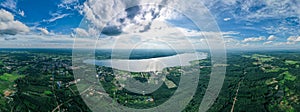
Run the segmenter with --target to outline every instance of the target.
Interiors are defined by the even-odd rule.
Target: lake
[[[198,60],[206,59],[207,57],[207,53],[200,52],[196,52],[194,53],[186,53],[178,54],[170,56],[154,58],[144,59],[113,59],[101,60],[89,59],[84,61],[84,63],[90,64],[94,64],[99,66],[110,67],[115,69],[127,71],[132,72],[146,72],[157,71],[161,71],[165,68],[169,67],[188,66],[189,66],[191,61]]]

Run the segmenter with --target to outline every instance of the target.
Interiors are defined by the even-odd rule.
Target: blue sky
[[[73,9],[67,9],[63,7],[58,6],[64,3],[58,0],[5,0],[1,0],[1,4],[0,8],[10,12],[14,15],[15,15],[15,19],[20,21],[25,24],[29,27],[39,27],[46,28],[50,31],[52,31],[56,33],[61,33],[63,34],[70,33],[72,28],[76,28],[80,22],[82,18],[82,16],[77,10]],[[12,7],[5,6],[4,4],[8,2],[10,2],[8,1],[16,2],[16,6]],[[24,16],[20,15],[19,13],[23,11],[24,12]],[[70,5],[70,7],[74,8],[75,3],[74,5]]]
[[[103,48],[108,48],[118,39],[124,37],[123,42],[133,42],[133,43],[151,40],[152,44],[147,44],[148,47],[152,45],[156,45],[160,42],[149,38],[157,38],[146,36],[159,31],[152,29],[158,26],[153,26],[153,21],[163,21],[167,26],[159,26],[163,28],[161,36],[169,36],[175,28],[190,35],[189,40],[197,39],[194,44],[204,44],[198,46],[203,47],[205,43],[201,43],[201,36],[197,37],[197,34],[205,34],[194,25],[192,21],[183,15],[173,10],[167,11],[161,7],[139,6],[125,10],[123,9],[126,4],[119,0],[114,0],[106,2],[90,0],[4,0],[0,0],[0,42],[5,44],[0,45],[0,47],[72,47],[72,42],[74,35],[85,36],[89,36],[93,34],[93,30],[80,26],[83,18],[90,21],[91,24],[97,24],[104,19],[100,15],[100,11],[104,10],[108,13],[122,12],[114,17],[103,31],[101,36]],[[272,1],[250,0],[228,0],[224,1],[218,0],[204,0],[203,4],[207,7],[217,23],[223,35],[227,48],[292,48],[299,47],[300,37],[300,12],[298,8],[300,4],[297,0],[278,0]],[[181,42],[180,38],[170,36],[163,41],[168,41]],[[6,15],[12,15],[14,18],[10,18]],[[82,40],[89,40],[87,37]],[[155,46],[158,48],[162,46]],[[123,12],[118,10],[124,10]]]

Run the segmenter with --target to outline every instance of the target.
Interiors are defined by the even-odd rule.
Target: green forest
[[[103,85],[105,91],[89,90],[80,93],[77,88],[77,84],[80,80],[74,78],[72,62],[72,52],[68,50],[0,50],[0,107],[0,111],[6,112],[11,111],[17,112],[22,111],[26,112],[31,111],[47,112],[72,111],[82,112],[91,111],[82,98],[83,97],[89,97],[98,94],[105,95],[111,97],[113,101],[127,107],[141,109],[156,107],[167,101],[174,93],[178,87],[181,77],[182,67],[173,67],[165,68],[159,75],[164,74],[166,77],[162,86],[154,92],[149,94],[137,94],[124,89],[117,79],[120,75],[128,75],[141,82],[145,82],[150,81],[149,76],[154,73],[147,72],[135,73],[115,70],[107,67],[95,66],[98,73],[97,76],[98,81]],[[227,55],[227,62],[225,79],[220,93],[212,106],[210,107],[209,112],[226,111],[234,111],[238,112],[242,111],[253,112],[295,112],[300,110],[299,100],[300,90],[300,73],[300,53],[296,51],[272,51],[267,52],[253,51],[249,52],[235,51],[230,51]],[[190,66],[183,67],[191,70],[200,68],[199,81],[196,92],[192,99],[183,111],[186,112],[197,112],[208,85],[211,73],[211,61],[208,57],[208,59],[193,61]],[[99,51],[97,55],[97,59],[106,59],[110,58],[106,51]],[[90,85],[83,85],[88,87]]]

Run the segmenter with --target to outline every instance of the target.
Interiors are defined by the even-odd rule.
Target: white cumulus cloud
[[[74,28],[74,33],[75,31],[76,36],[81,37],[88,37],[89,35],[89,33],[84,29],[80,28],[76,28],[75,30]]]
[[[268,42],[264,42],[263,45],[268,45],[273,43],[273,41],[266,41]]]
[[[42,33],[48,35],[49,33],[49,31],[45,28],[38,28],[36,29],[42,32]]]
[[[267,40],[270,41],[272,41],[276,39],[277,37],[273,35],[270,35]]]
[[[232,19],[230,18],[224,18],[224,21],[230,21]]]
[[[19,10],[18,13],[20,15],[23,17],[25,16],[25,14],[23,10]]]
[[[68,10],[79,9],[80,7],[80,5],[79,0],[62,0],[60,4],[58,4],[59,9],[60,8],[63,8]]]
[[[30,30],[26,25],[19,21],[15,20],[14,21],[14,16],[9,12],[3,9],[0,9],[0,35],[8,34],[9,35],[15,35],[19,33],[25,33],[30,31]]]
[[[82,23],[84,27],[83,29],[79,28],[73,30],[80,37],[85,37],[91,35],[90,31],[97,31],[95,29],[101,29],[106,26],[101,32],[106,35],[114,42],[114,40],[118,42],[118,47],[123,48],[127,48],[136,43],[147,43],[147,45],[151,45],[155,46],[160,45],[164,43],[170,44],[181,49],[190,48],[194,45],[200,47],[207,47],[206,41],[213,42],[220,42],[223,33],[227,34],[230,32],[218,32],[215,30],[211,31],[214,25],[208,15],[209,15],[208,10],[203,7],[198,1],[185,2],[181,0],[168,1],[162,0],[157,0],[149,1],[151,0],[132,1],[128,4],[126,1],[114,0],[88,0],[84,3],[82,11],[85,16],[86,21]],[[176,22],[172,23],[173,21],[188,22],[194,23],[198,23],[198,26],[204,26],[200,31],[196,30],[183,26],[179,27],[180,25],[177,26]],[[107,42],[105,47],[108,47],[115,44]],[[136,6],[132,7],[131,4],[141,4],[141,6]],[[189,21],[183,14],[187,15],[190,20],[193,20],[193,22]],[[150,5],[143,3],[154,3]],[[161,6],[156,4],[164,4]],[[176,10],[171,9],[176,7]],[[195,14],[199,16],[192,16]],[[129,7],[132,8],[125,9]],[[218,43],[219,45],[222,43]]]
[[[287,38],[287,41],[290,42],[300,42],[300,36],[296,37],[298,36],[289,36],[291,37]]]
[[[245,42],[257,42],[265,40],[266,38],[262,36],[258,37],[254,37],[246,38],[241,42],[247,43]]]
[[[106,25],[106,28],[104,28],[102,33],[109,35],[113,35],[122,32],[128,33],[145,32],[151,28],[152,22],[155,20],[165,21],[170,20],[179,20],[183,18],[183,15],[168,7],[159,5],[158,4],[164,4],[176,7],[176,9],[186,11],[186,13],[190,13],[194,14],[194,13],[191,7],[203,8],[203,6],[195,4],[189,3],[194,6],[186,7],[190,5],[183,5],[185,4],[178,5],[179,2],[186,3],[181,1],[175,0],[177,1],[173,1],[155,0],[150,3],[158,3],[156,4],[144,4],[150,2],[145,0],[139,1],[133,1],[127,4],[125,1],[115,0],[87,0],[83,6],[82,12],[86,17],[85,19],[89,21],[96,27],[100,28]],[[135,3],[138,4],[142,4],[144,5],[131,7],[131,5]],[[196,12],[205,15],[209,11],[203,10],[203,12]],[[208,20],[205,18],[197,17],[197,19],[202,18],[199,20]],[[195,19],[194,17],[189,19]]]

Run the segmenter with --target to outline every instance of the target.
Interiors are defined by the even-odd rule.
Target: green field
[[[296,80],[296,76],[294,76],[290,73],[289,72],[285,72],[281,75],[284,75],[284,78],[285,80],[294,81]]]
[[[9,93],[6,95],[11,95],[9,94],[14,93],[13,88],[14,90],[13,84],[14,86],[14,82],[16,79],[24,77],[23,75],[15,75],[7,73],[2,74],[4,75],[0,75],[0,95],[1,93],[0,98],[0,105],[5,106],[6,104],[6,99],[2,96],[5,96],[5,93]]]
[[[261,62],[269,62],[273,60],[275,58],[270,56],[258,54],[254,54],[253,53],[252,58],[257,60]]]
[[[17,79],[25,76],[21,75],[16,75],[5,73],[4,74],[0,76],[0,80],[5,81],[12,82]]]
[[[285,63],[289,65],[293,65],[298,64],[298,61],[288,60],[286,60]]]
[[[23,75],[16,75],[5,73],[4,74],[0,76],[0,89],[1,93],[5,90],[10,88],[14,83],[14,82],[16,79],[24,77]]]

